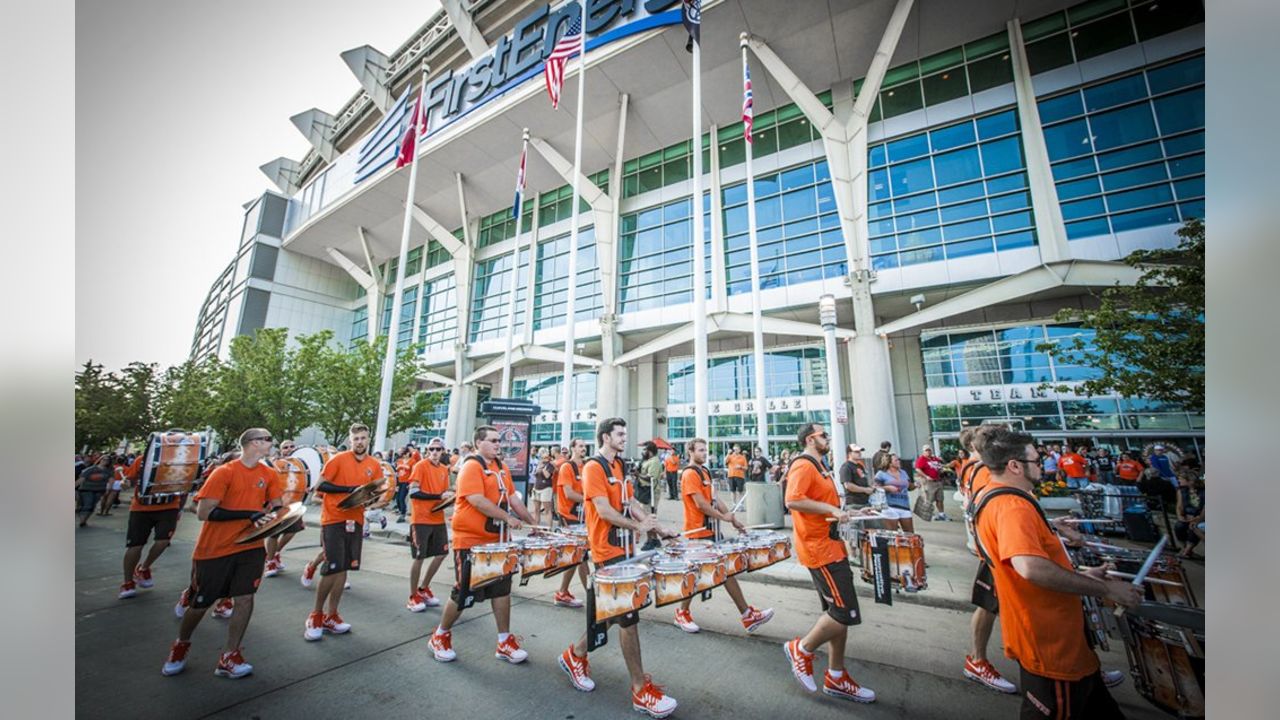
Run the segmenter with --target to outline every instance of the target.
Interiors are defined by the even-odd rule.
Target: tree
[[[89,360],[75,375],[75,440],[77,449],[104,450],[121,437],[119,417],[114,411],[119,399],[118,379],[111,373],[105,371],[104,367]]]
[[[115,410],[118,416],[120,439],[127,440],[145,439],[156,427],[157,421],[154,413],[155,397],[159,384],[158,365],[134,361],[121,370],[118,383],[119,393]]]
[[[160,429],[176,428],[191,430],[201,429],[209,425],[215,413],[216,392],[216,381],[220,364],[216,357],[202,362],[188,361],[170,368],[161,376],[155,398],[155,417]]]
[[[382,337],[372,344],[359,342],[349,351],[329,350],[320,363],[322,368],[317,396],[317,413],[315,421],[332,443],[338,445],[343,441],[351,424],[359,421],[374,428],[378,406],[386,338]],[[417,350],[412,346],[401,350],[396,359],[388,431],[389,435],[424,424],[436,398],[417,389]]]
[[[1180,240],[1176,249],[1138,250],[1123,259],[1126,264],[1144,270],[1136,285],[1107,288],[1099,296],[1099,308],[1087,311],[1063,310],[1057,314],[1058,321],[1076,321],[1094,333],[1090,343],[1079,337],[1072,342],[1038,346],[1059,361],[1095,368],[1100,374],[1073,387],[1061,385],[1054,388],[1087,396],[1116,393],[1126,397],[1145,398],[1175,404],[1192,413],[1203,413],[1205,405],[1205,287],[1204,222],[1192,219],[1176,232]]]

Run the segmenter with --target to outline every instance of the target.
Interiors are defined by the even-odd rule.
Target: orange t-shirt
[[[1084,457],[1076,453],[1064,453],[1059,459],[1058,466],[1067,476],[1076,479],[1084,478],[1087,473],[1087,464]]]
[[[617,538],[619,543],[623,534],[632,531],[616,527],[601,516],[594,504],[594,498],[601,497],[607,498],[609,505],[619,512],[623,512],[624,496],[628,503],[633,496],[633,489],[629,480],[624,477],[624,468],[621,460],[616,457],[610,467],[611,477],[607,478],[599,463],[587,461],[582,471],[582,480],[585,502],[585,515],[592,561],[598,565],[615,558],[623,556],[625,552],[620,544],[614,544],[610,538]]]
[[[358,460],[353,452],[348,450],[337,453],[325,465],[322,471],[324,481],[347,487],[356,487],[384,477],[380,461],[371,455],[366,455],[362,460]],[[330,525],[350,520],[362,525],[364,519],[364,509],[360,507],[344,509],[337,506],[347,495],[340,493],[325,493],[323,499],[321,525]]]
[[[260,463],[251,468],[238,459],[224,464],[214,470],[197,495],[198,500],[211,499],[220,501],[218,506],[228,510],[266,510],[275,502],[280,500],[282,492],[279,476],[272,466]],[[197,561],[211,559],[265,547],[262,540],[241,544],[235,543],[235,539],[253,525],[248,519],[225,521],[203,521],[192,558]]]
[[[418,482],[420,492],[439,495],[449,489],[449,469],[447,465],[438,464],[428,459],[416,463],[407,477],[407,482]],[[443,510],[433,512],[431,508],[440,503],[442,500],[420,500],[411,498],[413,524],[441,525],[445,523],[445,515]]]
[[[1031,673],[1058,680],[1076,681],[1099,670],[1099,660],[1086,640],[1081,600],[1078,595],[1046,589],[1023,578],[1012,566],[1011,559],[1017,556],[1034,556],[1048,559],[1071,573],[1074,569],[1062,544],[1032,505],[1035,499],[1001,495],[990,500],[978,519],[978,534],[982,547],[990,557],[993,564],[991,568],[1000,602],[1001,625],[1006,655],[1017,661]],[[989,488],[1003,487],[1001,483],[991,482]]]
[[[793,520],[797,560],[806,568],[817,568],[847,558],[847,552],[843,542],[829,537],[831,523],[826,520],[827,516],[792,510],[791,515]],[[834,481],[829,475],[821,472],[805,459],[792,461],[787,473],[786,502],[805,499],[828,503],[839,508],[841,500]]]
[[[1141,463],[1130,458],[1125,458],[1116,463],[1116,475],[1121,479],[1136,482],[1144,469]]]
[[[701,528],[699,532],[688,533],[685,537],[692,539],[704,539],[713,537],[712,531],[708,528],[708,518],[698,507],[693,496],[697,494],[702,495],[709,504],[714,503],[712,485],[710,473],[704,470],[705,476],[691,465],[681,474],[680,493],[684,510],[684,521],[683,530],[688,531]]]
[[[746,470],[748,463],[745,454],[739,453],[730,453],[726,459],[726,465],[728,477],[733,478],[745,478]]]
[[[666,472],[676,472],[679,470],[680,462],[678,457],[675,453],[671,453],[664,461],[664,468]]]
[[[566,460],[559,468],[555,483],[556,512],[562,519],[572,522],[581,522],[580,514],[574,515],[574,507],[576,503],[570,500],[565,493],[566,487],[581,495],[583,491],[581,480],[578,475],[579,470],[575,470],[575,463]]]
[[[396,463],[396,474],[397,484],[408,484],[410,480],[410,475],[417,462],[411,455],[400,458]]]
[[[457,501],[452,519],[453,539],[454,548],[460,550],[499,541],[499,522],[478,511],[468,498],[471,494],[479,494],[505,510],[508,506],[508,498],[516,492],[507,470],[497,459],[483,466],[468,459],[462,460],[457,477]]]

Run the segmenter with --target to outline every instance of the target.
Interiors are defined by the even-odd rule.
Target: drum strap
[[[832,482],[835,486],[836,492],[839,502],[839,507],[844,508],[844,493],[834,478],[822,465],[809,455],[802,453],[792,459],[784,473],[784,477],[789,473],[791,469],[797,462],[806,461],[811,464],[820,475]]]
[[[989,566],[995,565],[983,546],[977,531],[979,515],[992,498],[1002,495],[1015,495],[1021,497],[1033,506],[1052,534],[1054,531],[1042,507],[1031,495],[1019,489],[1005,486],[993,488],[983,493],[973,510],[973,521],[975,532],[975,544],[983,561]]]
[[[685,469],[693,470],[698,474],[704,484],[710,485],[712,481],[710,471],[700,465],[690,464],[680,471],[682,475]],[[715,536],[716,541],[720,539],[720,534],[717,526],[719,521],[713,520],[709,514],[704,517],[704,528],[712,532]],[[714,496],[711,503],[714,507]]]
[[[976,477],[978,471],[985,466],[981,461],[975,461],[965,465],[961,470],[959,481],[959,486],[967,495],[972,482]]]

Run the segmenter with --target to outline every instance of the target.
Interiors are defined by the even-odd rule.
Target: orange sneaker
[[[752,606],[748,606],[747,610],[741,617],[741,621],[747,632],[751,633],[757,630],[761,626],[771,620],[774,615],[774,610],[769,608],[762,611]]]
[[[669,717],[677,708],[677,701],[671,696],[664,694],[662,687],[654,684],[650,675],[646,674],[644,680],[644,684],[638,691],[633,690],[632,697],[633,709],[646,713],[652,718],[659,719]]]
[[[135,568],[133,575],[133,580],[140,588],[150,588],[154,586],[152,575],[150,568],[139,566]]]
[[[816,684],[813,677],[813,654],[806,651],[801,647],[800,638],[795,638],[784,645],[784,651],[789,659],[793,675],[796,679],[807,691],[812,692],[816,691]]]
[[[186,657],[191,644],[189,641],[176,640],[171,647],[171,650],[165,663],[162,668],[162,674],[166,676],[176,675],[184,670],[186,661]]]
[[[316,572],[316,566],[310,563],[306,563],[303,574],[300,577],[300,582],[303,587],[311,587],[314,581],[314,577]]]
[[[441,605],[440,601],[432,592],[429,587],[424,586],[418,588],[419,595],[421,595],[426,606],[431,607],[435,607]]]
[[[222,677],[235,678],[240,678],[251,674],[253,670],[253,666],[245,661],[241,654],[240,650],[237,649],[229,653],[223,653],[220,657],[219,662],[215,670],[215,675]]]
[[[1013,694],[1017,692],[1016,685],[1003,677],[987,659],[976,660],[970,656],[966,655],[963,675],[997,691],[1008,694]]]
[[[579,658],[573,651],[572,645],[561,654],[559,661],[560,666],[569,677],[573,686],[577,689],[584,692],[590,692],[595,689],[595,684],[590,675],[589,663],[586,657]]]
[[[839,678],[835,678],[828,669],[824,676],[823,693],[831,696],[863,703],[873,703],[876,697],[874,691],[861,686],[854,680],[846,669]]]
[[[230,618],[234,611],[234,603],[232,599],[228,598],[221,598],[214,604],[212,611],[215,617],[223,619]]]
[[[324,616],[322,612],[314,611],[309,614],[305,624],[304,635],[304,639],[308,641],[317,641],[323,639],[324,623]]]
[[[675,617],[674,624],[682,630],[688,633],[698,633],[701,629],[693,620],[690,611],[678,607],[675,612]]]
[[[553,595],[554,604],[558,606],[573,608],[579,608],[583,607],[583,602],[575,598],[571,592],[557,590]]]
[[[523,650],[516,635],[508,633],[507,637],[497,643],[495,654],[496,658],[504,660],[513,664],[518,664],[524,662],[528,657],[527,651]]]
[[[324,617],[323,622],[323,630],[333,634],[344,634],[350,631],[351,625],[343,621],[341,617],[335,612]]]
[[[451,632],[447,631],[442,632],[436,631],[432,635],[429,641],[429,645],[436,660],[442,662],[452,662],[457,658],[456,653],[451,646]]]
[[[406,604],[406,608],[411,612],[417,613],[425,611],[426,607],[425,600],[420,593],[414,592],[409,598]]]

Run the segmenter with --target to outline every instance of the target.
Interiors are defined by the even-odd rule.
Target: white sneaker
[[[451,662],[455,660],[457,656],[455,651],[451,648],[451,632],[447,632],[441,633],[433,632],[429,640],[429,645],[433,652],[435,660],[442,662]]]
[[[307,618],[304,631],[304,639],[308,641],[320,641],[323,637],[323,625],[324,617],[322,613],[318,612],[311,612]]]
[[[693,620],[690,612],[678,608],[675,613],[674,624],[686,633],[696,633],[700,632],[700,628]]]
[[[1102,670],[1101,673],[1104,685],[1109,688],[1117,686],[1124,683],[1125,677],[1125,673],[1120,670]]]
[[[178,618],[183,618],[190,604],[190,588],[188,587],[183,590],[178,601],[173,608],[175,616]]]
[[[338,615],[335,613],[324,617],[322,624],[323,630],[332,634],[345,634],[351,630],[351,624],[346,622]]]
[[[517,637],[513,634],[509,634],[506,639],[498,642],[495,651],[495,657],[513,664],[519,664],[523,662],[528,658],[528,652],[521,648]]]
[[[350,590],[352,586],[349,580],[348,580],[344,582],[344,590]]]
[[[222,677],[235,678],[240,678],[252,673],[254,667],[244,660],[239,650],[236,650],[229,653],[223,653],[215,670],[215,675]]]
[[[406,609],[413,613],[424,612],[427,606],[424,599],[421,595],[415,593],[410,596],[406,604]]]
[[[135,597],[137,595],[136,584],[134,581],[130,581],[121,584],[118,595],[118,599],[126,599]]]
[[[190,642],[175,641],[172,646],[170,653],[162,668],[162,674],[166,676],[171,676],[181,673],[185,668],[187,653],[190,647]]]
[[[300,578],[300,582],[303,587],[308,588],[312,587],[317,569],[315,565],[308,563],[305,567],[303,573]]]

